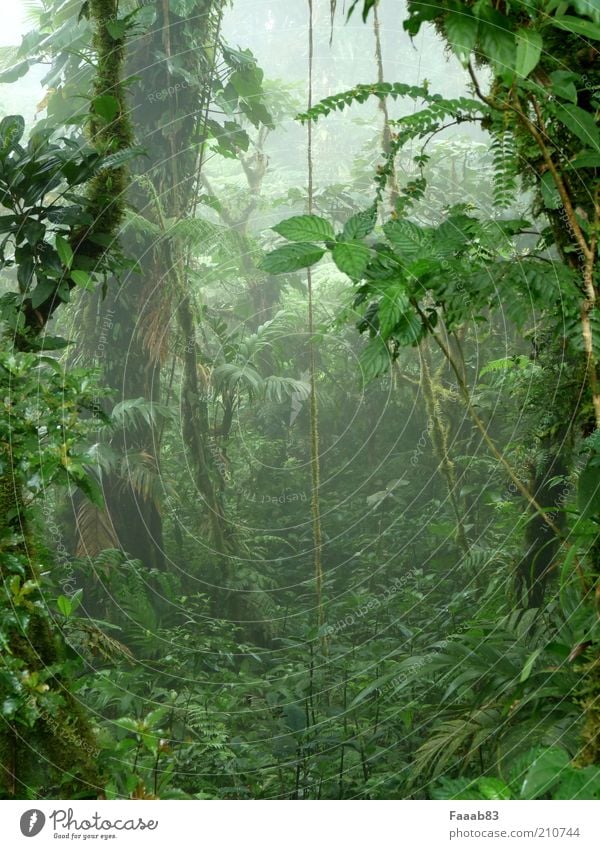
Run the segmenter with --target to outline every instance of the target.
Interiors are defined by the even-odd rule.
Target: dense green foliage
[[[217,0],[46,2],[2,78],[18,81],[41,61],[49,65],[44,118],[28,133],[20,115],[0,122],[1,283],[0,552],[0,793],[3,798],[600,799],[599,527],[600,517],[597,272],[600,213],[599,58],[600,14],[589,0],[407,2],[404,29],[414,38],[429,22],[467,74],[469,90],[442,97],[424,81],[358,83],[306,106],[294,87],[267,79],[250,49],[226,42],[227,5]],[[336,112],[375,105],[386,128],[349,124],[365,144],[350,163],[336,154],[345,142],[327,129]],[[310,149],[308,189],[303,149],[287,168],[272,168],[273,142],[285,128]],[[369,25],[377,0],[349,4]],[[313,184],[312,169],[322,156],[332,177]]]

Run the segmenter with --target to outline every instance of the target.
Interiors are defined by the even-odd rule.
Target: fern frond
[[[511,130],[506,130],[496,136],[491,146],[493,161],[493,187],[494,205],[499,209],[505,209],[514,204],[519,181],[519,156],[514,135]]]

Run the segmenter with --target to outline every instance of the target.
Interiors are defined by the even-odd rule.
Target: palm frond
[[[100,508],[88,500],[81,503],[76,516],[76,528],[77,538],[76,557],[95,557],[107,549],[115,550],[119,544],[118,538],[110,517],[106,510]]]

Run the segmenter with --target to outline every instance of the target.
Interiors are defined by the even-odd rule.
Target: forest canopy
[[[329,0],[33,0],[19,4],[21,39],[0,50],[0,799],[588,800],[600,798],[600,320],[598,293],[600,214],[600,4],[595,0]]]

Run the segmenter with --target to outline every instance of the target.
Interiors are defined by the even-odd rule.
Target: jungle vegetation
[[[596,0],[347,0],[255,0],[28,0],[21,44],[1,49],[0,118],[0,799],[594,799],[600,797],[600,431],[598,245],[600,230],[600,6]]]

